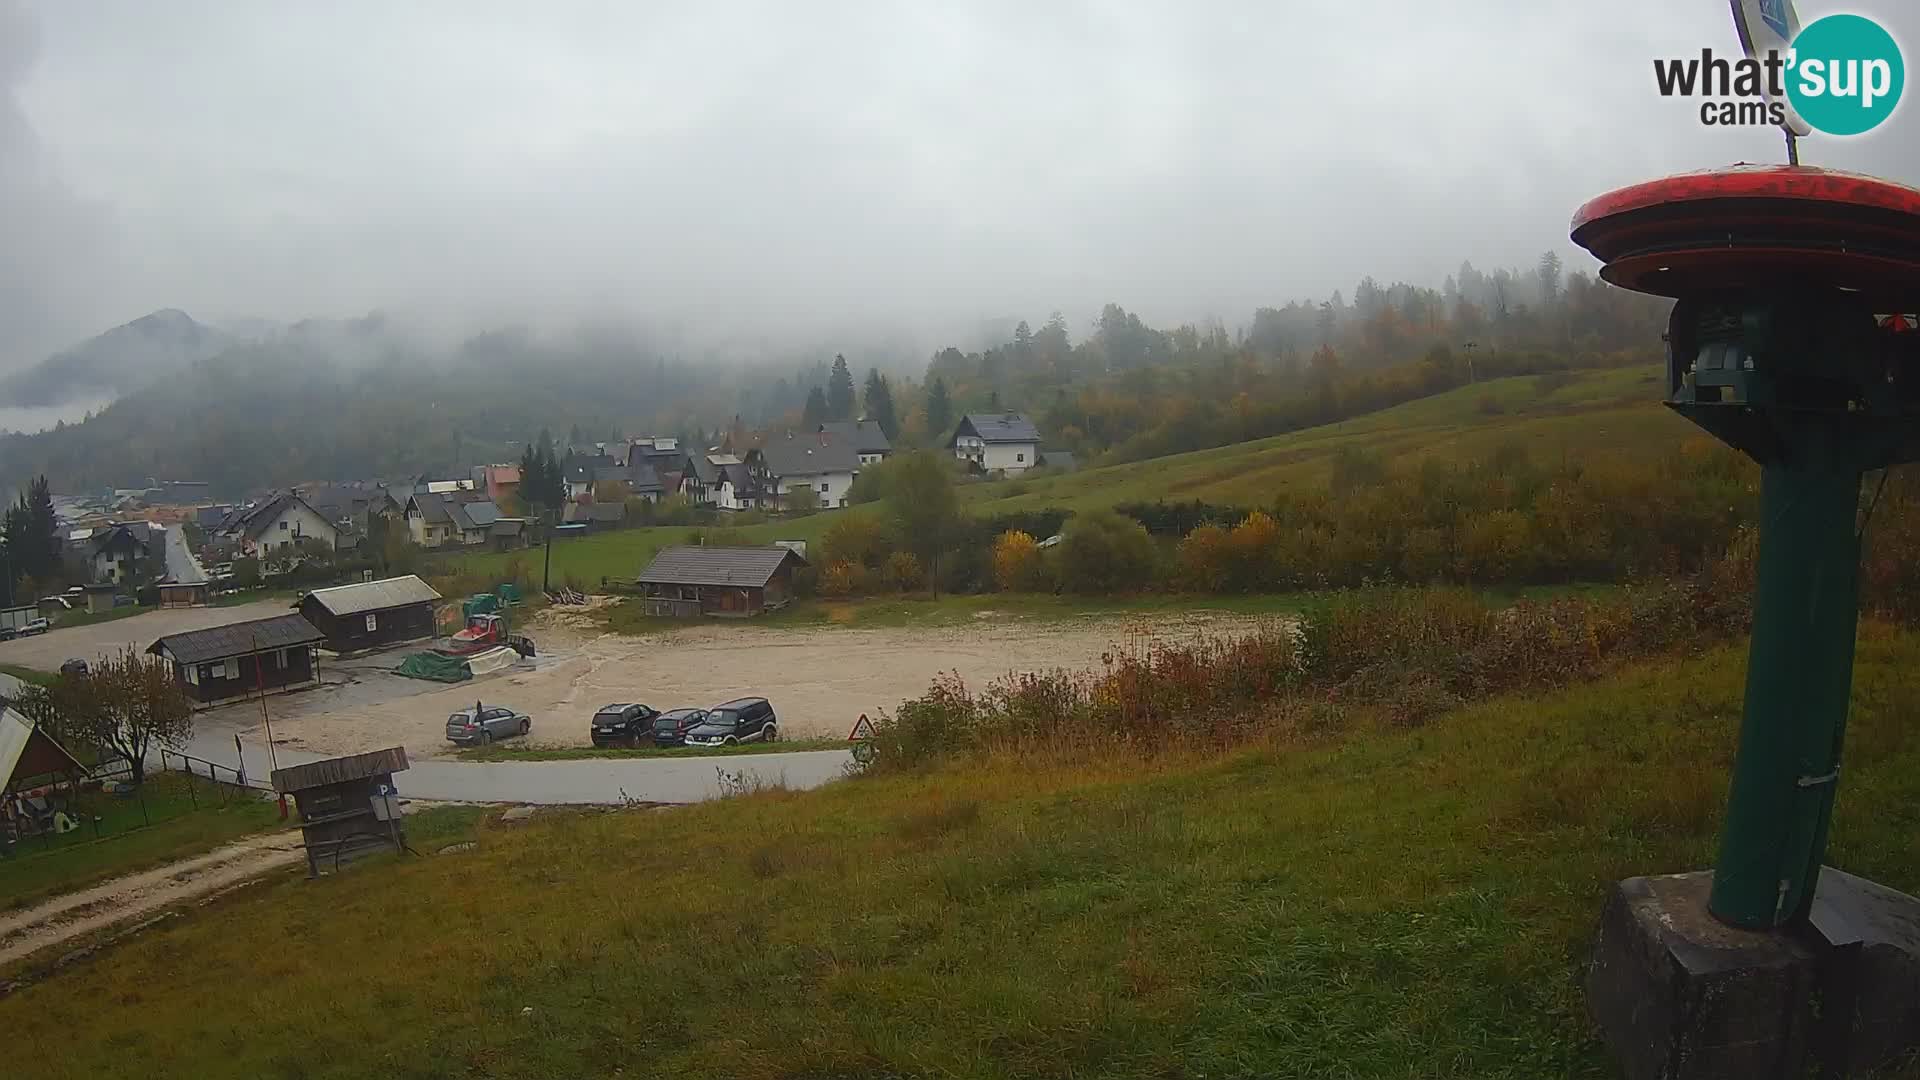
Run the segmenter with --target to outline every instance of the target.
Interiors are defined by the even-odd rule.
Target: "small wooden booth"
[[[662,549],[637,580],[648,615],[675,617],[747,617],[784,606],[793,596],[793,571],[808,564],[803,557],[786,546],[737,547],[674,546]]]
[[[309,868],[309,877],[318,876],[322,860],[331,860],[334,868],[366,852],[386,848],[406,850],[399,796],[392,775],[409,768],[404,747],[397,746],[377,751],[317,761],[273,770],[271,780],[274,791],[296,799]]]

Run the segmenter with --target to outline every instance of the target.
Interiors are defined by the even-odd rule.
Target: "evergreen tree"
[[[856,404],[853,378],[843,355],[836,355],[828,382],[826,402],[832,420],[853,420]]]
[[[937,440],[945,440],[954,421],[952,413],[952,403],[944,379],[936,375],[929,386],[926,410],[929,436]]]
[[[808,431],[815,431],[824,422],[830,418],[830,411],[827,399],[820,387],[816,386],[809,391],[803,411],[803,424]]]
[[[867,418],[876,422],[890,441],[897,437],[899,427],[896,412],[889,385],[885,377],[876,369],[871,369],[865,387],[865,414]]]

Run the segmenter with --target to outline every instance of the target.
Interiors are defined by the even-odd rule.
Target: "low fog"
[[[627,322],[735,343],[735,352],[851,331],[928,345],[985,319],[1065,311],[1077,331],[1110,299],[1163,323],[1217,317],[1242,326],[1255,306],[1347,289],[1362,275],[1435,284],[1464,257],[1485,265],[1527,264],[1547,246],[1564,251],[1570,271],[1591,265],[1564,240],[1570,211],[1595,192],[1652,175],[1783,155],[1776,131],[1703,129],[1693,108],[1654,93],[1652,58],[1738,50],[1724,0],[1552,0],[1352,1],[1342,4],[954,4],[280,3],[0,0],[0,371],[31,364],[56,349],[157,308],[176,307],[217,325],[394,310],[441,328]],[[1808,141],[1807,162],[1920,180],[1920,105],[1908,101],[1890,124],[1866,139]],[[1917,43],[1920,17],[1908,2],[1855,6]]]

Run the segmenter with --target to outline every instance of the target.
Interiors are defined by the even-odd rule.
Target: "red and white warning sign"
[[[872,724],[866,714],[862,713],[851,730],[848,737],[848,741],[858,741],[873,738],[874,730]]]

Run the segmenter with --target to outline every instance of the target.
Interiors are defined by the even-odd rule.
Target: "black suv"
[[[596,747],[619,745],[637,745],[643,738],[651,738],[653,733],[652,722],[658,713],[645,704],[623,703],[607,705],[595,713],[592,719],[591,740]]]
[[[655,746],[664,748],[682,746],[689,731],[703,722],[708,714],[706,710],[695,708],[676,708],[658,714],[653,721],[653,737]]]
[[[770,703],[765,698],[743,698],[718,705],[709,710],[703,722],[686,733],[685,744],[691,746],[728,746],[751,742],[770,742],[778,739],[777,718]]]

